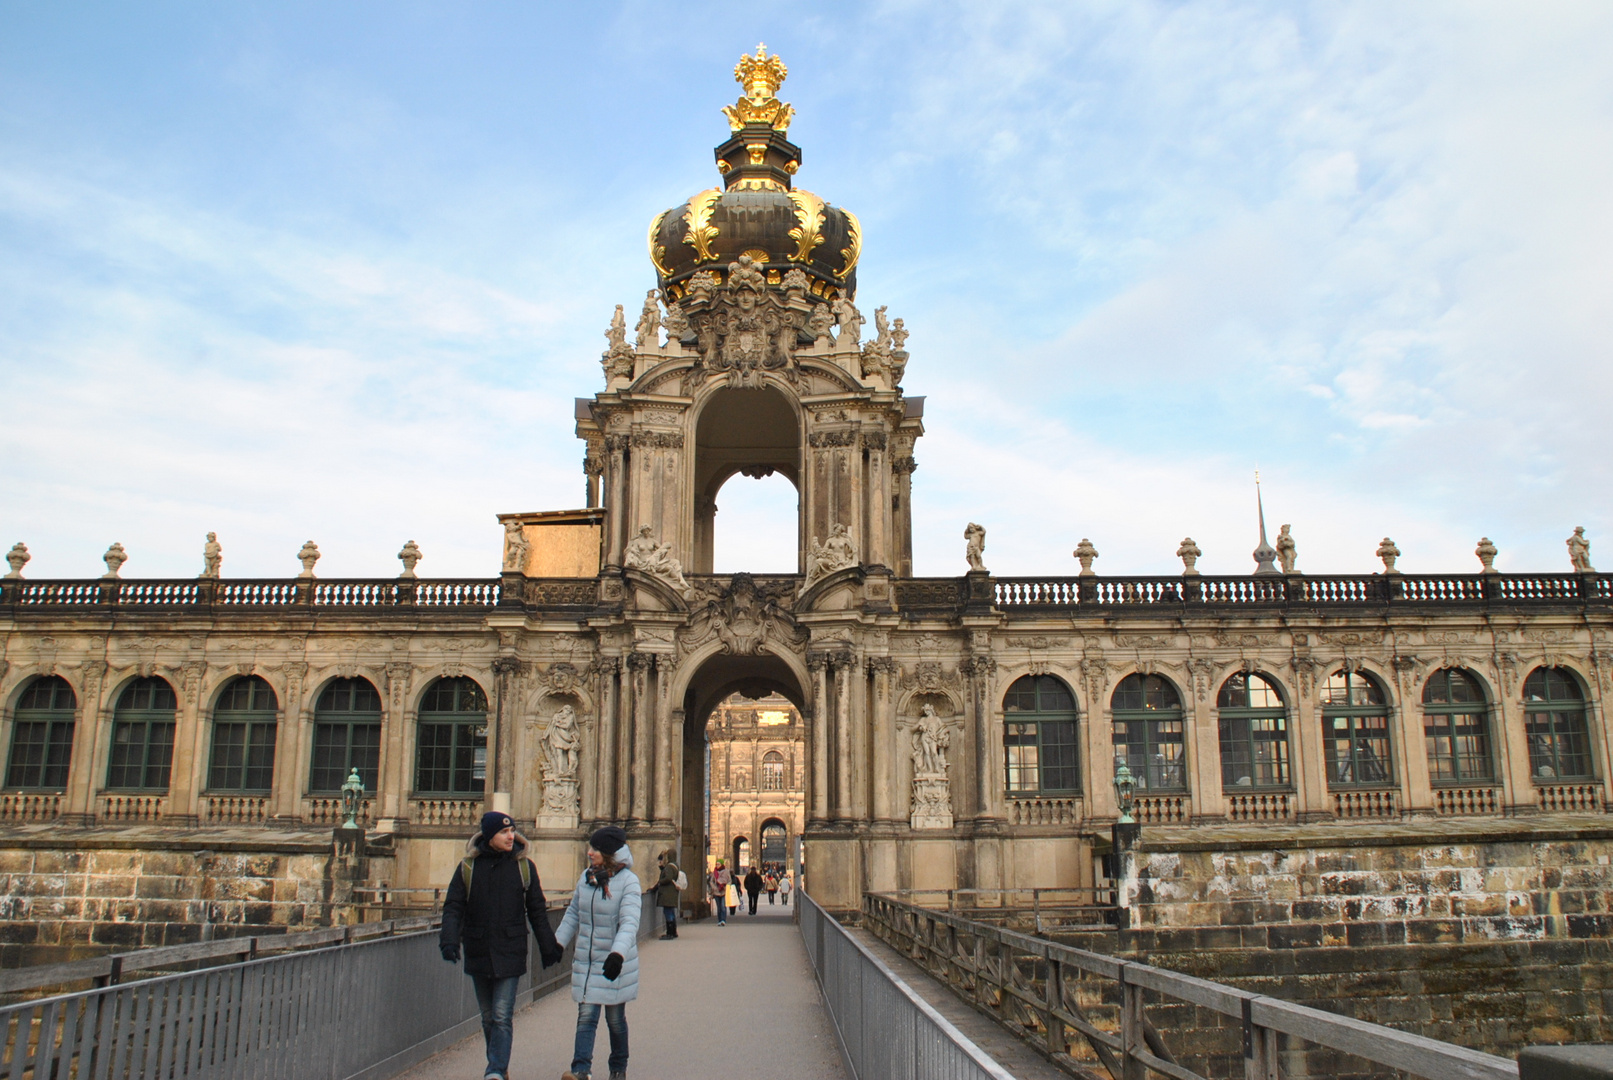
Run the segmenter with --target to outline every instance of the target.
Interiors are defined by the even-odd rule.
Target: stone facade
[[[717,858],[725,858],[729,867],[775,864],[788,869],[792,861],[791,851],[805,824],[806,740],[800,715],[787,699],[773,694],[752,702],[736,695],[716,708],[706,726],[710,754],[709,844],[704,865],[709,869]],[[780,831],[779,852],[765,853],[764,832],[772,827]]]

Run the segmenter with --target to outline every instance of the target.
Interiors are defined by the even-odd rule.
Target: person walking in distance
[[[603,1008],[611,1046],[608,1062],[611,1080],[626,1079],[629,1048],[625,1004],[637,997],[639,963],[636,941],[642,906],[642,888],[634,871],[625,831],[614,825],[598,829],[590,838],[587,853],[589,864],[579,879],[555,938],[562,947],[575,940],[572,965],[572,997],[579,1005],[572,1063],[562,1080],[587,1080],[591,1076],[594,1045],[600,1014]]]
[[[751,867],[744,879],[744,886],[748,899],[748,910],[750,915],[755,916],[757,912],[759,895],[763,887],[763,878],[755,867]]]
[[[729,884],[729,874],[723,862],[719,860],[709,876],[709,891],[716,913],[719,926],[725,926],[727,919],[727,908],[726,897]]]
[[[782,875],[778,885],[778,889],[783,905],[788,907],[791,893],[793,887],[788,873]]]
[[[764,877],[764,887],[766,890],[770,906],[776,905],[776,895],[778,887],[778,880],[776,874],[771,871]]]
[[[518,983],[527,970],[527,925],[537,935],[541,965],[546,968],[560,962],[564,953],[549,922],[546,903],[535,867],[525,854],[528,845],[506,813],[490,812],[482,817],[480,829],[467,844],[467,855],[456,868],[446,894],[438,945],[445,962],[459,962],[463,946],[464,972],[472,978],[481,1015],[487,1062],[483,1080],[507,1080],[512,1044],[512,1019]]]
[[[669,850],[658,856],[659,872],[655,898],[657,905],[662,908],[665,928],[660,940],[678,939],[677,917],[682,888],[686,887],[687,881],[674,859],[674,853]]]

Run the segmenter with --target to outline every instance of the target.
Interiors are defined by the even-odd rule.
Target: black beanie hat
[[[496,834],[504,829],[513,826],[513,821],[509,815],[501,812],[489,811],[482,816],[480,827],[481,836],[485,839],[489,840]]]
[[[590,837],[589,845],[608,857],[627,844],[627,837],[623,829],[617,826],[607,826],[598,830]]]

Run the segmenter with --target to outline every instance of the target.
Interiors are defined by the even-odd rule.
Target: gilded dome
[[[684,295],[687,279],[703,269],[720,275],[742,255],[749,255],[764,272],[769,284],[780,284],[790,270],[800,268],[807,276],[811,293],[825,299],[855,295],[855,271],[861,248],[860,226],[852,212],[828,204],[812,192],[792,188],[792,179],[801,161],[800,149],[784,137],[794,110],[776,98],[776,91],[788,72],[781,60],[759,47],[756,55],[742,57],[734,73],[746,92],[735,105],[724,108],[732,136],[713,151],[724,186],[706,190],[656,217],[649,228],[648,246],[659,284],[670,301]]]

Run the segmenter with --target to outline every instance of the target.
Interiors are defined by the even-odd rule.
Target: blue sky
[[[859,306],[888,305],[912,330],[906,392],[928,398],[915,490],[917,572],[961,573],[964,523],[987,525],[987,564],[1000,574],[1073,574],[1075,541],[1091,537],[1104,573],[1173,573],[1180,539],[1192,534],[1211,574],[1252,570],[1254,468],[1261,469],[1269,524],[1292,522],[1303,571],[1370,572],[1379,537],[1394,536],[1406,571],[1470,571],[1479,535],[1493,538],[1509,571],[1566,569],[1565,537],[1580,524],[1613,566],[1613,366],[1613,4],[628,4],[53,4],[0,1],[0,548],[27,541],[30,577],[90,577],[114,539],[131,553],[126,576],[192,576],[206,530],[220,533],[228,576],[289,576],[303,540],[319,542],[323,575],[390,576],[403,540],[418,540],[427,576],[491,576],[499,542],[496,512],[580,506],[583,485],[570,401],[602,388],[598,358],[611,309],[654,284],[642,238],[652,216],[711,184],[736,57],[762,40],[787,60],[803,186],[858,213],[865,227]],[[774,570],[788,563],[792,492],[741,478],[719,498],[719,564]]]

